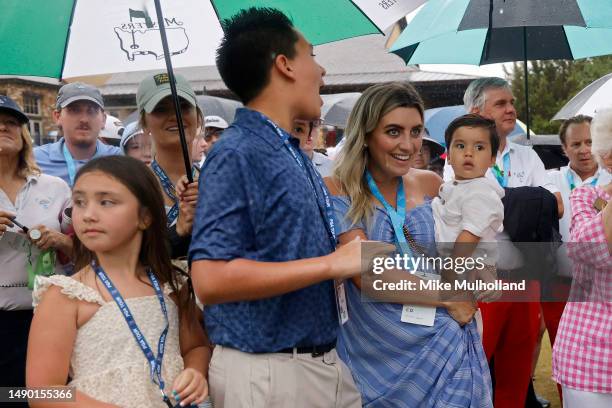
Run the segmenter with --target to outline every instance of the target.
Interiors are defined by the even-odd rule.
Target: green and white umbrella
[[[276,8],[284,12],[293,20],[295,26],[315,45],[368,34],[379,33],[426,1],[424,0],[227,0],[2,0],[0,19],[0,74],[37,76],[64,79],[125,72],[164,69],[168,71],[187,177],[192,181],[191,166],[175,85],[173,67],[214,66],[216,50],[222,36],[220,20],[231,17],[241,10],[255,6]]]
[[[163,49],[153,0],[2,0],[0,19],[0,74],[41,76],[65,79],[96,75],[166,68]],[[173,67],[214,66],[215,51],[223,34],[218,20],[230,17],[240,10],[255,6],[276,8],[286,13],[305,37],[315,45],[368,34],[379,33],[426,1],[424,0],[233,0],[160,0]]]

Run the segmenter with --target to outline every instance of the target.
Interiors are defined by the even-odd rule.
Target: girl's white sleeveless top
[[[167,408],[161,397],[160,388],[151,381],[149,364],[128,326],[120,310],[114,301],[106,302],[96,290],[67,276],[55,275],[48,277],[38,276],[33,294],[33,303],[36,308],[45,291],[52,285],[60,287],[62,293],[70,298],[100,304],[100,309],[78,330],[71,357],[69,373],[71,380],[69,385],[95,399],[127,408],[154,407]],[[165,321],[157,296],[150,296],[125,299],[137,325],[145,337],[153,353],[157,356],[158,341],[165,326]],[[168,296],[171,292],[170,286],[166,284],[163,289],[170,323],[166,341],[162,367],[162,377],[165,383],[166,394],[171,395],[172,383],[183,369],[183,361],[180,350],[179,339],[179,323],[177,306]]]

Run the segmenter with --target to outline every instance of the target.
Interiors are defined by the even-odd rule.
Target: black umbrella
[[[436,63],[453,63],[479,65],[512,61],[524,62],[528,131],[530,126],[527,60],[576,59],[612,53],[612,2],[605,0],[580,1],[576,0],[430,0],[408,25],[391,48],[391,52],[398,54],[409,64]]]

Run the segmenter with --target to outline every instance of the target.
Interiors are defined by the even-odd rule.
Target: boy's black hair
[[[489,130],[489,135],[492,153],[492,157],[495,157],[499,148],[499,137],[496,129],[496,125],[494,121],[483,117],[477,114],[469,113],[471,114],[466,114],[455,119],[451,122],[445,132],[445,142],[447,147],[447,151],[450,151],[453,137],[456,130],[462,127],[470,127],[483,128]]]
[[[216,63],[220,74],[227,87],[233,92],[246,104],[258,95],[269,82],[270,71],[277,55],[284,55],[290,59],[294,57],[296,53],[295,45],[299,39],[298,34],[289,18],[279,10],[271,8],[259,8],[253,7],[242,11],[228,19],[224,19],[221,24],[224,31],[224,36],[217,51]]]

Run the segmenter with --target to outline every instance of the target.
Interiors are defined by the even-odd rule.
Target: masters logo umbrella
[[[293,21],[296,27],[315,45],[357,36],[381,32],[426,0],[391,0],[381,1],[359,0],[113,0],[2,0],[0,19],[0,74],[38,76],[65,79],[115,73],[162,69],[168,71],[178,122],[187,173],[191,171],[177,99],[172,68],[214,65],[216,49],[222,36],[220,21],[250,7],[274,7],[286,13]]]
[[[529,114],[527,60],[574,59],[604,55],[612,53],[612,1],[608,0],[429,0],[407,26],[390,50],[401,57],[409,64],[431,63],[448,63],[481,65],[512,61],[524,61],[527,114],[527,123],[529,127]]]

